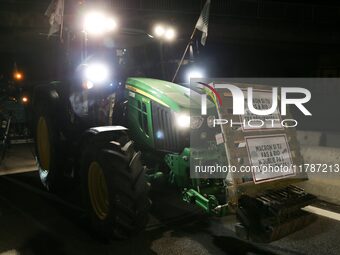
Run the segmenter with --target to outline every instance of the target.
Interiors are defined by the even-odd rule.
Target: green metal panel
[[[154,145],[154,141],[152,121],[152,113],[151,108],[150,99],[144,96],[137,93],[129,92],[128,95],[129,116],[128,118],[129,124],[129,128],[131,136],[143,146],[147,146],[153,149]]]
[[[165,159],[164,159],[171,171],[170,178],[170,182],[174,184],[179,187],[187,187],[191,184],[189,171],[190,163],[189,156],[190,158],[190,150],[189,148],[185,148],[183,152],[180,154],[169,154],[165,155]]]
[[[144,93],[145,96],[153,100],[170,108],[176,112],[184,110],[184,109],[189,110],[190,107],[198,108],[202,106],[200,106],[200,99],[198,96],[196,100],[190,99],[190,93],[192,93],[189,88],[173,83],[165,81],[155,79],[147,78],[128,78],[126,83],[128,91],[132,89],[137,93]]]

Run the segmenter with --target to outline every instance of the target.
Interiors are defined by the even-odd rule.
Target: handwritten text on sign
[[[253,114],[247,106],[244,115],[241,115],[241,121],[245,123],[243,126],[243,130],[264,129],[282,129],[278,121],[280,121],[280,115],[278,109],[275,110],[273,114],[267,115],[262,116]],[[273,103],[271,91],[260,91],[254,90],[253,95],[253,105],[255,109],[262,110],[266,110],[271,108]],[[248,100],[246,91],[243,91],[246,102]],[[261,125],[260,121],[264,123],[264,125]],[[260,124],[261,128],[256,127]],[[277,120],[272,122],[268,120]],[[253,125],[250,124],[251,121]]]
[[[289,146],[287,140],[286,135],[272,135],[268,136],[255,136],[245,137],[251,165],[255,167],[257,171],[253,171],[254,182],[260,182],[274,179],[283,178],[295,174],[292,165],[292,161]]]

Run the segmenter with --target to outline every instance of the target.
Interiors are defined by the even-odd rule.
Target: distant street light
[[[25,104],[28,103],[29,100],[27,96],[23,96],[22,98],[22,102]]]
[[[14,73],[14,80],[20,81],[23,80],[24,76],[22,75],[24,74],[18,71],[17,71],[15,72]]]

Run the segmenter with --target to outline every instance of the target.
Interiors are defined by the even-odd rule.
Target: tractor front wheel
[[[96,136],[88,142],[83,153],[81,174],[84,198],[94,230],[102,237],[106,239],[118,238],[119,239],[127,238],[139,232],[144,229],[148,218],[148,210],[150,206],[150,201],[148,197],[148,186],[145,177],[144,169],[141,163],[140,156],[140,152],[135,152],[133,148],[133,143],[130,141],[122,145],[117,141],[111,141],[107,140],[103,142],[96,141]],[[126,137],[120,141],[126,141]]]

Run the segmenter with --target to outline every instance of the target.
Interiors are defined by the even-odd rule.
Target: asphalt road
[[[236,238],[233,232],[234,216],[230,216],[222,218],[209,218],[196,209],[183,203],[175,196],[168,192],[153,194],[153,205],[150,222],[146,231],[129,240],[104,243],[96,238],[87,225],[76,190],[71,194],[61,197],[54,196],[44,191],[39,183],[37,173],[29,173],[0,177],[0,254],[28,254],[32,255],[77,254],[108,254],[229,254],[340,254],[340,222],[338,221],[319,216],[317,221],[304,229],[278,241],[268,244],[255,244]],[[331,210],[338,210],[337,206]]]

